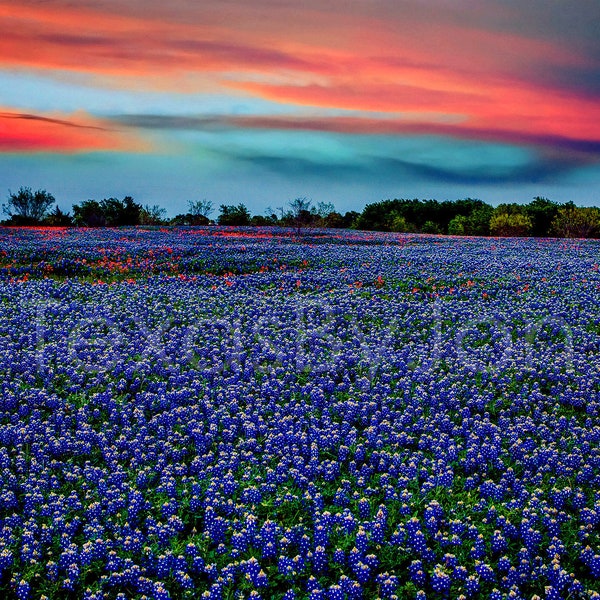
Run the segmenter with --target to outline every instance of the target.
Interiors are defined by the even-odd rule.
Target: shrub
[[[530,218],[524,214],[511,214],[507,212],[495,212],[491,217],[489,226],[491,235],[503,237],[520,237],[527,236],[530,232],[532,228],[532,223]]]

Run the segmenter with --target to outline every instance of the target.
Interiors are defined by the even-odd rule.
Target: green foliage
[[[342,215],[331,202],[320,201],[315,205],[309,197],[298,197],[290,201],[287,206],[267,210],[267,215],[252,215],[243,203],[236,205],[221,205],[217,221],[219,225],[245,226],[272,226],[277,225],[296,228],[298,234],[305,227],[348,228],[365,230],[473,236],[552,236],[578,238],[600,237],[600,209],[593,207],[578,207],[572,202],[562,205],[537,195],[529,204],[503,203],[495,208],[479,199],[467,198],[451,201],[408,199],[388,199],[366,205],[362,212],[349,211]],[[129,195],[120,200],[111,197],[100,200],[89,199],[73,206],[73,217],[57,208],[51,213],[47,213],[56,199],[43,189],[33,192],[27,187],[21,187],[17,193],[9,192],[8,202],[3,205],[3,211],[11,217],[3,223],[11,225],[32,225],[67,226],[72,224],[92,227],[150,225],[172,225],[205,226],[211,223],[209,216],[213,211],[213,203],[205,199],[188,202],[188,212],[166,220],[166,210],[158,205],[139,205]]]
[[[491,235],[503,237],[520,237],[528,235],[532,227],[532,222],[528,215],[519,212],[503,209],[507,205],[503,205],[495,211],[490,220],[489,226]]]
[[[179,226],[205,226],[209,224],[210,220],[208,216],[212,210],[212,202],[203,200],[195,202],[189,201],[189,209],[187,213],[179,214],[172,218],[169,222],[170,225]]]
[[[343,215],[342,222],[342,227],[347,228],[357,229],[357,222],[361,214],[356,211],[348,211]]]
[[[188,209],[188,213],[192,218],[201,220],[207,222],[202,224],[206,224],[209,220],[209,216],[213,211],[213,204],[211,200],[201,199],[203,200],[191,201],[188,202],[189,207]]]
[[[20,187],[16,193],[9,191],[7,203],[2,205],[4,213],[9,216],[11,224],[20,225],[31,225],[40,223],[47,214],[51,206],[55,203],[55,199],[53,195],[45,190],[40,189],[34,192],[28,187]]]
[[[126,196],[122,201],[115,198],[104,199],[100,203],[109,226],[128,226],[140,224],[140,214],[142,210],[141,205],[135,203],[131,196]]]
[[[329,208],[334,206],[319,202],[318,209],[312,205],[312,200],[306,197],[297,197],[289,202],[289,209],[281,209],[281,224],[285,226],[290,226],[295,227],[298,235],[303,227],[318,226],[322,224],[322,218],[318,211],[320,209],[324,216]]]
[[[448,234],[460,236],[465,235],[467,227],[467,223],[468,219],[463,215],[458,215],[452,219],[448,225]]]
[[[210,221],[207,216],[199,215],[194,215],[190,213],[184,214],[179,214],[170,220],[169,224],[176,226],[204,226],[209,225]]]
[[[357,220],[357,229],[364,230],[385,231],[389,231],[389,215],[392,211],[394,207],[394,201],[390,200],[384,200],[384,201],[368,204],[367,204]]]
[[[466,223],[465,235],[482,236],[489,235],[489,223],[494,211],[492,207],[486,204],[477,207],[468,215]]]
[[[495,214],[521,215],[526,215],[527,211],[526,206],[521,204],[515,203],[503,203],[498,205],[494,211]]]
[[[477,199],[467,198],[461,200],[440,202],[436,200],[401,199],[387,200],[367,205],[356,221],[356,228],[368,230],[390,231],[397,230],[400,221],[394,225],[394,220],[398,217],[404,217],[404,231],[419,231],[432,232],[432,225],[441,232],[447,232],[450,222],[458,216],[468,217],[480,210],[480,215],[469,227],[474,228],[477,234],[487,233],[487,222],[482,233],[480,223],[481,215],[490,214],[493,209],[482,201]],[[467,233],[467,225],[463,233]]]
[[[71,216],[68,212],[64,213],[57,205],[54,210],[44,219],[44,224],[53,227],[62,227],[69,226],[73,224],[73,220]]]
[[[277,209],[280,214],[279,220],[270,208],[268,209],[271,214],[268,218],[271,220],[270,224],[274,224],[290,227],[295,227],[298,234],[303,227],[348,228],[352,227],[360,213],[352,211],[348,212],[344,215],[336,211],[334,204],[330,202],[320,202],[315,206],[310,198],[302,197],[298,197],[289,202],[287,208],[281,207]]]
[[[143,211],[153,209],[144,209],[141,205],[136,203],[131,196],[125,196],[122,201],[112,197],[98,201],[92,199],[84,201],[80,204],[73,205],[74,222],[76,225],[92,227],[109,226],[113,227],[139,225],[141,222]]]
[[[297,215],[306,212],[310,213],[312,206],[312,200],[306,197],[297,197],[289,202],[289,207],[292,215]]]
[[[429,234],[438,234],[442,233],[440,226],[436,223],[433,221],[429,220],[424,223],[424,224],[421,230],[422,233]]]
[[[89,199],[77,204],[73,205],[73,218],[74,224],[79,226],[96,227],[106,226],[107,224],[102,208],[99,202],[93,199]]]
[[[276,225],[278,221],[276,215],[256,215],[252,216],[251,221],[251,225],[256,226],[269,226]]]
[[[329,214],[335,212],[335,207],[333,203],[329,202],[325,202],[321,201],[317,205],[316,209],[313,211],[319,218],[323,220],[327,218]]]
[[[537,196],[534,200],[524,207],[527,214],[530,218],[532,222],[531,235],[538,237],[548,236],[551,230],[552,223],[558,212],[560,205],[546,198]]]
[[[141,208],[139,216],[139,225],[163,225],[166,221],[166,210],[158,205],[148,206],[150,205],[146,205]]]
[[[332,228],[342,228],[345,226],[343,225],[344,217],[340,213],[334,210],[328,214],[323,218],[321,223],[323,227]]]
[[[245,226],[250,224],[251,219],[251,215],[246,206],[242,202],[236,206],[232,205],[220,205],[220,213],[218,219],[218,225],[235,226]]]
[[[413,228],[403,215],[396,212],[392,212],[390,216],[389,226],[389,230],[393,232],[404,233],[411,232]]]
[[[558,210],[552,222],[551,228],[551,232],[559,237],[572,238],[581,238],[598,237],[600,234],[600,210],[595,207],[577,207],[571,201]]]

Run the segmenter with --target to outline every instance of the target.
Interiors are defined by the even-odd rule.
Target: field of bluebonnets
[[[600,249],[599,241],[452,238],[320,231],[306,232],[299,239],[287,230],[181,229],[96,230],[5,229],[0,232],[0,596],[10,598],[150,598],[363,600],[402,598],[591,598],[600,590]]]

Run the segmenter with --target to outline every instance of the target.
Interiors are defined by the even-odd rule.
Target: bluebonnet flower
[[[576,249],[546,240],[431,240],[387,234],[340,232],[339,238],[309,236],[310,243],[290,243],[285,234],[261,230],[224,232],[213,230],[67,232],[50,243],[35,231],[1,232],[6,261],[0,255],[0,292],[6,304],[0,320],[3,345],[0,367],[12,376],[2,382],[0,453],[2,521],[0,528],[0,570],[15,589],[26,564],[37,565],[43,579],[81,595],[92,564],[104,565],[96,584],[114,595],[125,585],[139,595],[181,594],[186,589],[201,597],[222,598],[248,574],[254,595],[267,598],[285,577],[290,588],[318,567],[324,579],[313,592],[326,594],[338,584],[346,598],[393,595],[378,570],[387,560],[388,544],[421,567],[413,573],[423,594],[432,591],[432,564],[466,595],[477,577],[483,596],[495,585],[509,597],[545,596],[545,585],[564,595],[585,593],[598,570],[595,529],[599,525],[597,399],[589,359],[597,349],[596,242],[582,243]],[[435,285],[443,326],[438,330],[426,290]],[[566,329],[545,318],[550,313],[567,324],[577,344],[565,346]],[[463,338],[459,349],[456,338],[475,321],[485,326]],[[470,502],[453,502],[447,493],[470,491]],[[52,281],[45,265],[51,265],[67,281]],[[258,572],[245,564],[252,553],[260,559]],[[494,290],[493,301],[481,302],[481,288]],[[374,279],[372,264],[387,286],[367,285]],[[26,576],[36,598],[40,578]],[[123,268],[135,283],[116,282]],[[491,244],[498,245],[494,263],[487,260]],[[111,285],[94,285],[82,276],[106,280]],[[298,288],[295,269],[306,258]],[[291,513],[298,516],[298,526],[288,526]],[[577,311],[565,294],[578,297]],[[535,293],[524,293],[524,278]]]
[[[338,548],[333,552],[332,558],[334,562],[340,565],[341,565],[345,564],[346,558],[346,554],[342,549]]]
[[[361,498],[358,503],[359,515],[360,519],[368,519],[370,515],[371,509],[369,501],[365,498]],[[364,449],[360,447],[360,454],[358,449],[355,456],[356,459],[356,454],[360,456],[359,460],[362,460],[364,456]]]
[[[476,562],[475,566],[475,570],[480,579],[485,582],[494,582],[495,578],[494,569],[489,565],[485,563]]]
[[[153,600],[169,600],[171,596],[167,590],[162,582],[158,582],[154,584],[153,595]]]
[[[412,582],[417,586],[424,587],[426,580],[426,575],[423,564],[420,560],[413,560],[409,566],[409,574]]]
[[[369,545],[368,537],[366,532],[363,527],[359,527],[359,530],[356,535],[355,542],[356,547],[359,552],[363,554],[367,552]]]
[[[268,586],[268,579],[265,572],[261,569],[254,579],[254,585],[259,588]]]
[[[475,541],[475,545],[471,549],[470,556],[475,559],[480,559],[484,557],[486,553],[486,549],[485,542],[483,535],[479,534]]]
[[[480,586],[478,578],[472,575],[467,577],[464,583],[464,589],[467,597],[471,597],[476,595],[480,591]]]
[[[313,553],[312,560],[313,564],[314,572],[318,574],[322,573],[326,570],[327,564],[327,556],[325,550],[325,548],[321,546],[317,546]]]
[[[491,540],[490,546],[491,546],[492,553],[496,554],[500,554],[506,550],[508,546],[507,541],[499,530],[495,530]]]
[[[18,600],[29,600],[31,591],[30,583],[22,579],[21,579],[16,586],[15,592]]]
[[[328,600],[344,600],[345,596],[341,586],[337,584],[333,584],[335,585],[330,586],[327,592],[327,596]]]
[[[376,581],[379,586],[380,590],[380,594],[382,598],[391,598],[395,593],[399,584],[399,581],[397,577],[386,572],[381,574],[377,576]]]

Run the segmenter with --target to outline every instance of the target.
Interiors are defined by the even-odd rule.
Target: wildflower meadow
[[[0,598],[86,599],[335,600],[486,598],[491,600],[600,598],[600,241],[591,240],[471,238],[323,230],[212,228],[3,228],[0,237]]]

